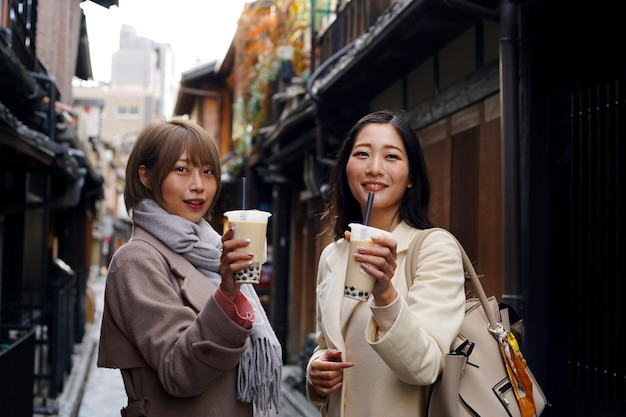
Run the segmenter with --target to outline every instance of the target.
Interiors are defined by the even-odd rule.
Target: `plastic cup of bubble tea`
[[[344,290],[344,296],[361,301],[366,301],[369,297],[373,288],[375,280],[361,268],[361,263],[354,258],[354,254],[357,252],[357,248],[376,245],[371,239],[372,236],[384,236],[394,238],[393,234],[387,231],[368,226],[358,223],[349,223],[351,231],[350,244],[348,260],[346,270]]]
[[[268,219],[271,215],[271,213],[259,210],[254,209],[250,210],[234,210],[223,213],[227,217],[229,224],[235,224],[235,238],[246,238],[250,239],[249,245],[242,248],[237,249],[237,251],[253,252],[252,265],[248,268],[235,272],[235,281],[242,283],[258,284],[260,280],[261,268],[262,264],[266,262],[267,258],[266,243],[266,236]]]

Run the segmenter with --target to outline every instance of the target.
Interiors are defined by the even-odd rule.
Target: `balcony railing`
[[[322,63],[331,57],[336,52],[356,39],[370,28],[389,6],[397,2],[399,0],[353,0],[340,6],[336,13],[336,17],[329,26],[325,27],[317,36],[317,43],[319,54],[319,63]]]
[[[8,27],[3,29],[8,42],[23,65],[29,70],[41,71],[40,64],[36,57],[36,34],[37,12],[37,1],[9,0]]]
[[[33,377],[35,342],[35,329],[30,326],[17,326],[0,325],[0,381],[0,400],[3,415],[18,417],[31,417],[33,413]]]

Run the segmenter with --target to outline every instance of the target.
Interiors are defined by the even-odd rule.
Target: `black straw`
[[[244,175],[242,178],[242,210],[246,210],[247,200],[246,202],[247,196],[247,191],[246,178]]]
[[[369,226],[370,217],[372,209],[373,203],[374,195],[373,191],[368,194],[368,198],[365,210],[365,214],[363,224],[367,226],[368,224]]]

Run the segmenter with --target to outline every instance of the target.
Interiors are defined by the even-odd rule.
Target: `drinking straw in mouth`
[[[371,213],[373,204],[374,194],[373,192],[369,192],[365,210],[365,212],[363,224],[367,226],[369,223]]]

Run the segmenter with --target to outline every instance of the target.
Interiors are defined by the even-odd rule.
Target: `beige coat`
[[[253,404],[240,402],[236,400],[237,365],[247,346],[247,341],[251,332],[234,323],[224,312],[213,297],[216,286],[180,255],[172,251],[143,229],[135,226],[131,240],[120,248],[113,257],[106,280],[105,299],[98,357],[98,367],[121,368],[129,404],[125,416],[172,417],[253,416]]]
[[[424,415],[427,390],[442,370],[444,357],[460,328],[464,315],[464,278],[461,254],[456,243],[450,235],[444,232],[433,232],[424,241],[419,256],[418,269],[411,288],[407,288],[405,273],[405,259],[410,240],[419,231],[402,222],[393,231],[397,244],[397,267],[392,282],[401,297],[399,312],[392,325],[381,338],[378,334],[378,328],[368,304],[343,297],[343,289],[349,242],[342,239],[327,246],[320,257],[317,286],[317,324],[316,333],[318,345],[308,364],[322,356],[327,349],[336,349],[342,352],[344,360],[354,362],[356,366],[344,370],[344,382],[341,389],[325,399],[318,396],[311,385],[307,383],[307,394],[310,400],[326,408],[330,417],[400,417]]]

